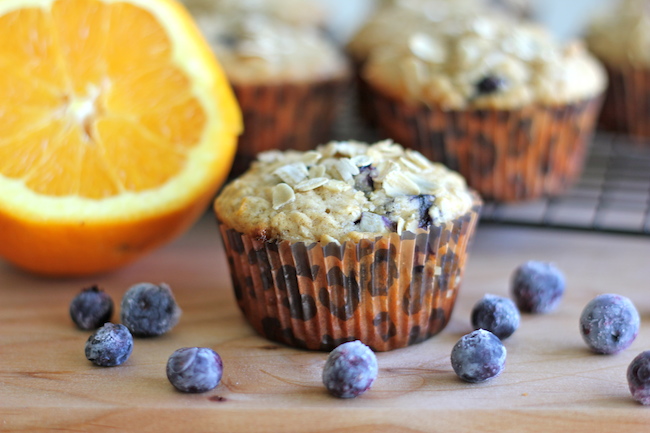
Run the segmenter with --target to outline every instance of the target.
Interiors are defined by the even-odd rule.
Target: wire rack
[[[624,136],[598,132],[592,142],[582,175],[578,182],[562,196],[517,204],[486,203],[482,211],[481,222],[630,234],[635,235],[650,235],[650,143],[635,142]],[[380,138],[376,132],[368,129],[358,117],[354,103],[346,103],[335,129],[335,140],[355,139],[372,142]]]

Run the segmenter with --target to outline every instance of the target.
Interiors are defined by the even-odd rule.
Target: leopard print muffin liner
[[[626,134],[636,139],[637,144],[650,142],[644,139],[650,138],[650,69],[629,67],[617,68],[605,64],[609,82],[603,106],[599,120],[599,127],[605,130]]]
[[[577,180],[582,171],[586,154],[601,104],[601,97],[556,107],[544,106],[531,106],[516,110],[485,110],[445,111],[432,107],[404,103],[373,89],[371,93],[378,126],[383,134],[404,146],[418,150],[431,160],[441,162],[465,177],[469,186],[477,190],[485,200],[504,202],[514,202],[530,200],[543,196],[555,196],[563,193]]]
[[[475,193],[473,208],[464,215],[440,227],[433,226],[417,233],[408,232],[341,244],[331,244],[260,240],[219,223],[238,304],[246,319],[259,334],[271,340],[300,348],[329,351],[345,341],[359,340],[377,351],[387,351],[420,342],[440,332],[448,323],[458,292],[467,257],[467,248],[478,221],[481,199]]]
[[[350,79],[346,76],[329,80],[276,84],[243,85],[233,84],[232,86],[242,112],[244,123],[244,130],[239,139],[237,152],[230,175],[234,177],[244,172],[260,152],[274,149],[285,150],[289,149],[308,150],[330,140],[333,126]]]

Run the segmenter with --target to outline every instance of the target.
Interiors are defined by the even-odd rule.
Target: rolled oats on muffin
[[[590,23],[586,33],[586,40],[589,48],[605,65],[609,78],[609,83],[600,119],[600,125],[603,129],[625,133],[642,140],[650,137],[650,2],[643,0],[626,0],[613,3],[614,8],[599,16]]]
[[[419,342],[441,331],[449,320],[466,262],[467,245],[477,223],[481,198],[467,187],[463,178],[440,164],[430,162],[419,153],[388,141],[372,144],[348,141],[327,143],[311,151],[271,151],[262,153],[247,172],[227,185],[216,199],[214,208],[230,266],[236,298],[244,315],[258,333],[270,339],[293,346],[315,350],[330,350],[345,341],[360,340],[375,350],[384,351]]]
[[[485,199],[499,201],[517,201],[563,193],[579,175],[606,81],[602,67],[577,41],[561,46],[542,28],[530,23],[518,22],[501,15],[463,15],[450,18],[414,33],[404,40],[373,49],[363,67],[362,78],[368,86],[375,117],[384,134],[460,172]]]

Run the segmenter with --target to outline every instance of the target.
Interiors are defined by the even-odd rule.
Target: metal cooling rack
[[[636,143],[624,136],[598,132],[592,142],[583,173],[579,181],[561,197],[547,198],[520,204],[508,204],[486,203],[482,211],[481,222],[619,233],[638,235],[650,235],[650,143]],[[336,126],[334,139],[342,140],[351,139],[373,142],[381,138],[375,131],[369,130],[359,118],[353,102],[344,105],[341,115]]]

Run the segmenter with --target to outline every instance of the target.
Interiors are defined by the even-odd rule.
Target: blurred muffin
[[[309,152],[273,151],[262,153],[249,171],[226,186],[216,200],[214,207],[229,263],[236,297],[243,314],[259,334],[288,345],[315,350],[329,350],[346,341],[360,340],[375,350],[384,351],[419,342],[441,331],[448,321],[455,301],[466,259],[466,249],[477,222],[481,199],[468,189],[462,177],[441,165],[430,162],[419,153],[386,141],[372,145],[356,142],[331,142]]]
[[[364,23],[346,45],[346,53],[350,58],[355,70],[359,110],[363,118],[372,126],[376,123],[373,117],[373,110],[368,105],[372,103],[370,99],[365,81],[359,78],[364,63],[374,49],[387,45],[404,44],[415,33],[428,31],[433,27],[443,24],[447,21],[463,16],[477,17],[501,12],[515,16],[522,16],[530,12],[528,0],[384,0],[373,14]]]
[[[463,15],[450,18],[425,28],[405,39],[373,49],[364,65],[361,78],[368,87],[373,115],[384,134],[461,173],[484,198],[497,201],[517,201],[561,193],[579,176],[606,80],[602,68],[577,41],[561,47],[545,30],[530,23],[516,22],[500,15],[482,16]]]
[[[291,25],[267,15],[255,13],[235,13],[231,14],[209,13],[195,13],[196,20],[219,60],[232,86],[241,108],[244,120],[244,131],[240,138],[231,176],[243,173],[259,152],[271,149],[293,149],[306,150],[331,139],[332,128],[350,78],[349,64],[339,48],[324,35],[321,29],[310,25]]]
[[[605,65],[609,78],[609,83],[600,119],[600,125],[605,129],[622,132],[640,138],[650,138],[650,0],[626,0],[617,3],[614,8],[593,21],[587,30],[586,39],[589,48]]]
[[[230,17],[253,14],[261,14],[291,25],[302,25],[318,27],[324,26],[328,15],[320,2],[311,0],[181,0],[195,16],[218,15]]]

